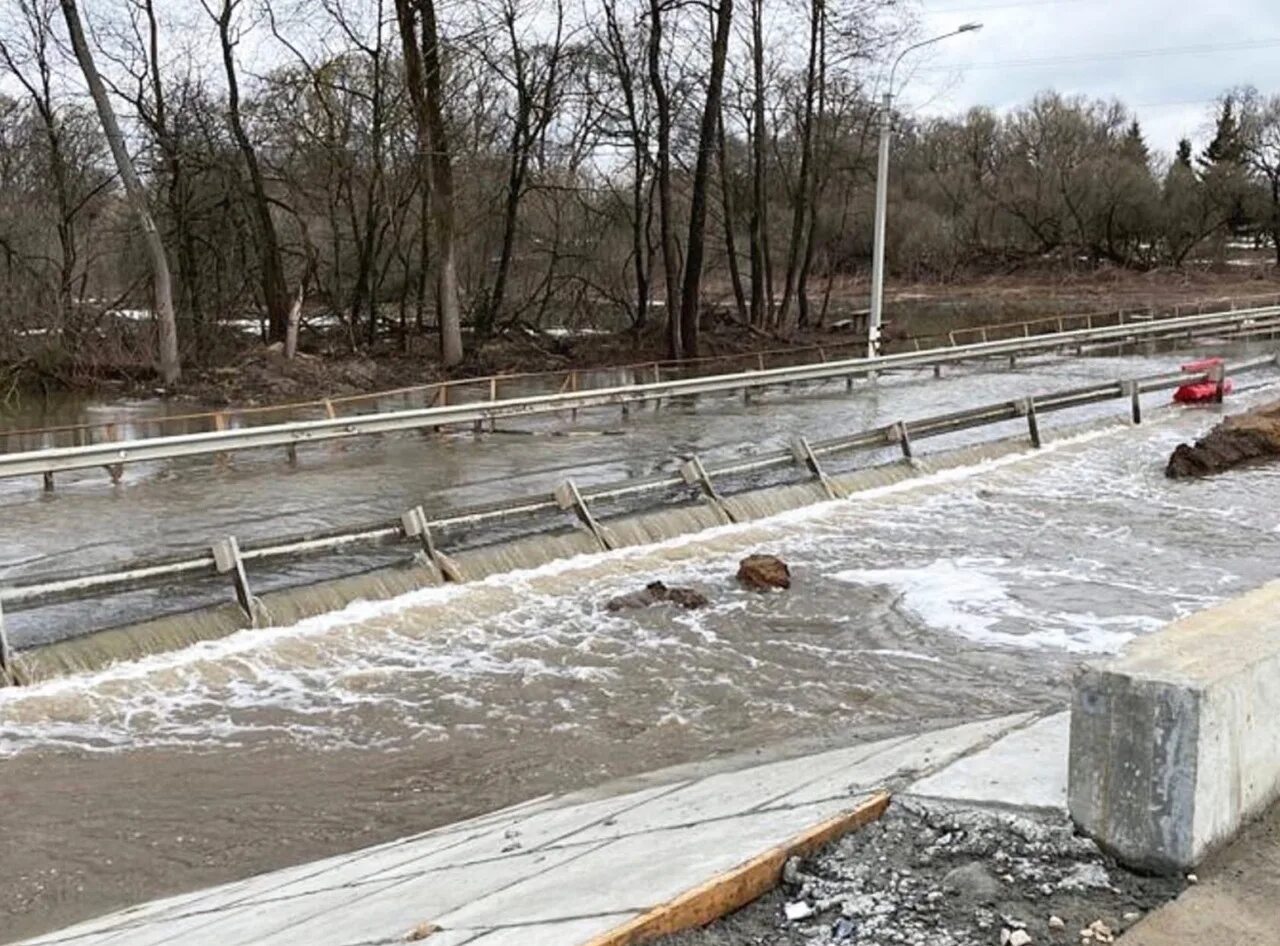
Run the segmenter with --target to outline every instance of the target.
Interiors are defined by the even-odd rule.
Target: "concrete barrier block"
[[[1280,796],[1280,585],[1278,581],[1230,602],[1173,623],[1157,633],[1133,642],[1121,657],[1087,667],[1077,677],[1072,708],[1069,771],[1069,809],[1078,826],[1130,866],[1162,872],[1185,871],[1196,864]]]

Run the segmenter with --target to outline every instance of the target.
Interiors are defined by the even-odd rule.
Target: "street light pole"
[[[886,91],[883,96],[881,105],[879,151],[878,156],[873,247],[871,300],[868,330],[868,357],[874,357],[880,353],[881,334],[883,322],[883,302],[889,161],[892,132],[892,103],[894,79],[897,67],[908,53],[957,35],[982,29],[981,23],[967,23],[952,31],[907,47],[896,58],[892,66]]]

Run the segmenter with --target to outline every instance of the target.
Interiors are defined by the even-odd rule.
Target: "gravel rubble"
[[[1077,835],[1065,815],[1043,817],[898,799],[879,821],[855,832],[808,859],[793,858],[785,867],[782,888],[709,928],[664,939],[664,946],[1001,946],[1109,943],[1153,909],[1178,895],[1186,883],[1180,878],[1143,877],[1122,869],[1090,840]]]

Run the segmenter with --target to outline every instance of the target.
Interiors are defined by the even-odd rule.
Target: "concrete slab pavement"
[[[27,946],[348,946],[403,942],[417,931],[432,946],[562,946],[629,941],[610,932],[643,926],[647,917],[721,877],[730,877],[738,896],[781,866],[787,845],[842,829],[875,807],[872,793],[883,787],[912,791],[912,782],[932,785],[931,791],[968,793],[975,780],[991,795],[1001,783],[982,774],[986,767],[1014,768],[1018,751],[1066,756],[1061,728],[1023,714],[765,764],[735,772],[680,779],[615,796],[587,800],[545,799],[377,847],[142,906],[25,942]],[[1065,796],[1065,770],[1060,786],[1039,785],[1036,798]],[[1001,747],[1009,739],[1017,739],[1015,751]],[[975,771],[971,759],[989,759]],[[958,765],[963,775],[945,776]]]
[[[1067,807],[1068,755],[1070,732],[1070,713],[1062,712],[1045,718],[1009,734],[991,746],[963,758],[934,775],[915,782],[911,787],[911,794],[930,798],[983,805],[1065,812]]]

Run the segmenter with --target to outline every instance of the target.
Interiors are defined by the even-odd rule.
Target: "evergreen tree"
[[[1237,114],[1235,97],[1229,94],[1223,98],[1217,119],[1214,136],[1199,158],[1203,178],[1228,209],[1227,224],[1229,233],[1240,234],[1248,229],[1251,221],[1245,202],[1248,187],[1247,172],[1245,166],[1245,143]]]
[[[1192,166],[1192,144],[1190,140],[1184,137],[1178,141],[1175,159],[1177,163],[1183,167],[1190,169]]]
[[[1145,167],[1149,164],[1150,154],[1138,119],[1134,118],[1126,131],[1122,144],[1123,154],[1134,162]]]
[[[1214,136],[1199,158],[1200,166],[1206,171],[1218,166],[1227,165],[1233,167],[1241,165],[1244,154],[1244,147],[1236,114],[1234,98],[1228,94],[1223,100],[1217,120]]]

